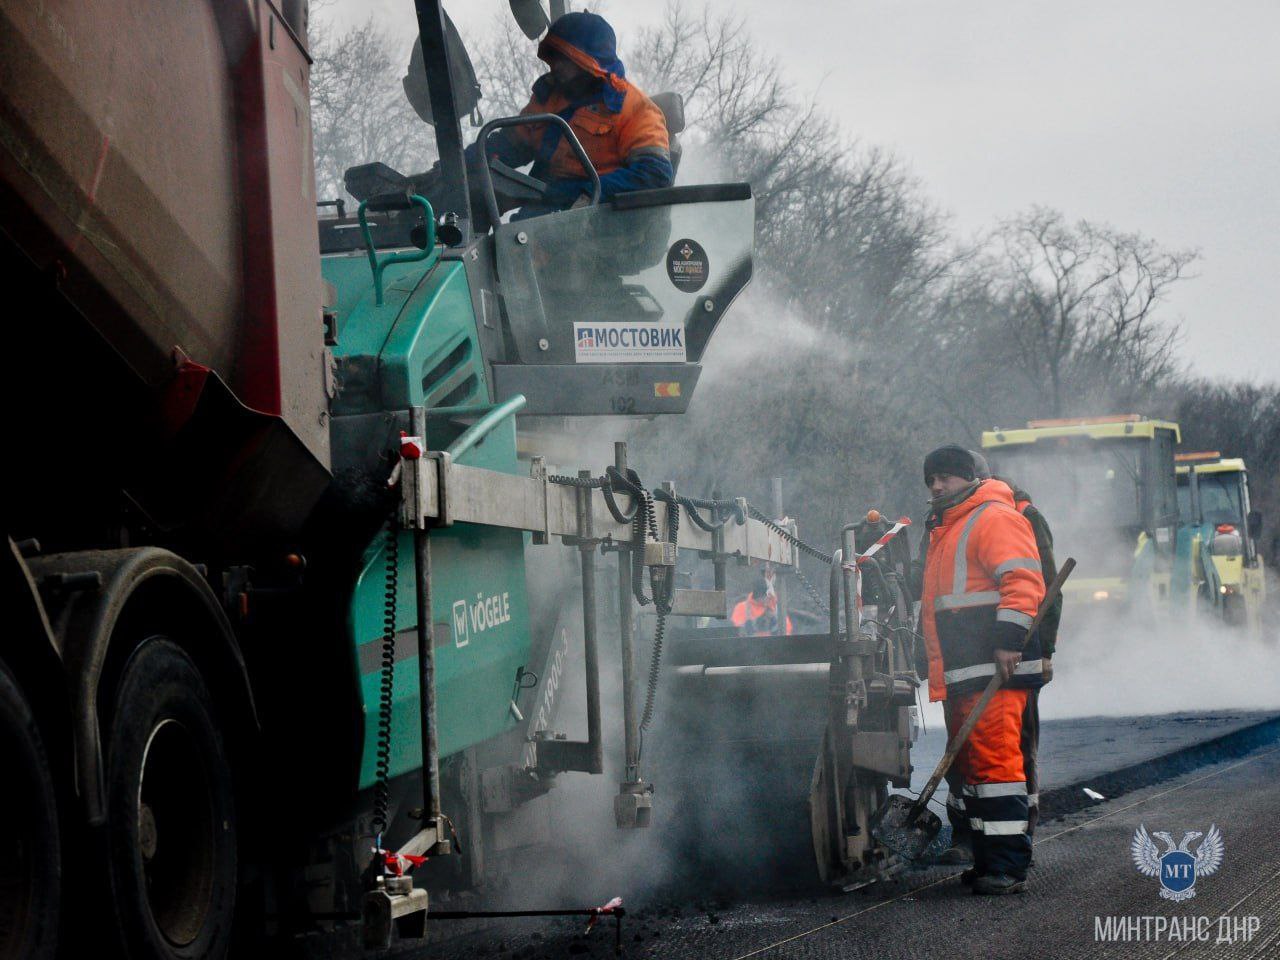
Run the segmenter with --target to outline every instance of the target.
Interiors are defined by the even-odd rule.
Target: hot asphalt
[[[1027,893],[1017,897],[978,898],[959,882],[957,868],[924,868],[852,894],[835,894],[779,878],[773,894],[767,877],[752,877],[736,895],[732,881],[698,889],[688,875],[667,885],[641,885],[638,892],[610,888],[624,896],[629,912],[623,926],[625,956],[652,958],[827,958],[1106,957],[1223,957],[1280,956],[1280,744],[1275,723],[1257,727],[1263,716],[1223,714],[1046,722],[1046,773],[1059,784],[1098,777],[1119,794],[1040,825]],[[427,955],[440,958],[489,957],[504,960],[613,955],[613,925],[604,922],[587,936],[580,921],[505,921],[469,935],[436,940]],[[1225,857],[1217,873],[1197,880],[1195,897],[1179,903],[1160,897],[1160,882],[1137,872],[1129,848],[1139,825],[1178,837],[1217,825],[1225,841]],[[1174,919],[1182,931],[1208,932],[1207,939],[1168,939]],[[1186,753],[1205,741],[1224,744],[1220,756]],[[1161,779],[1184,754],[1191,771]],[[922,749],[915,779],[922,780],[932,762]],[[1113,775],[1121,768],[1138,772],[1127,778]]]

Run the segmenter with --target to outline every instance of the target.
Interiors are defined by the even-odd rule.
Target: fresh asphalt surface
[[[1231,733],[1277,714],[1264,712],[1210,711],[1135,717],[1094,717],[1048,720],[1043,722],[1039,758],[1043,774],[1042,790],[1047,790],[1070,783],[1087,783],[1089,778],[1175,751],[1196,743]],[[917,788],[932,771],[946,747],[945,731],[934,727],[922,734],[912,749],[913,785]]]
[[[805,958],[1128,957],[1280,957],[1280,741],[1271,740],[1246,753],[1122,795],[1042,825],[1036,837],[1035,862],[1025,896],[992,898],[974,896],[960,882],[955,867],[920,870],[854,894],[835,895],[815,890],[760,894],[699,896],[698,890],[653,890],[630,899],[623,928],[625,956],[652,958]],[[491,957],[497,960],[613,956],[613,924],[602,924],[586,937],[580,921],[508,921],[477,933],[433,943],[425,957]],[[1139,825],[1181,836],[1217,824],[1225,840],[1225,859],[1217,874],[1199,879],[1194,898],[1178,904],[1160,897],[1158,881],[1139,875],[1129,855],[1130,842]],[[1146,738],[1124,737],[1128,744],[1096,771],[1100,773],[1167,751],[1191,743],[1239,728],[1238,716],[1185,716],[1119,722],[1150,725]],[[1096,939],[1097,917],[1202,917],[1213,918],[1208,941],[1170,942],[1168,938],[1106,942]],[[1218,942],[1218,917],[1259,918],[1250,941]],[[1106,748],[1063,745],[1058,748],[1092,761]],[[1047,772],[1052,778],[1091,770],[1056,761]],[[1088,721],[1066,721],[1086,741]],[[1118,721],[1109,718],[1104,729],[1109,737]]]
[[[658,940],[630,944],[630,956],[736,958],[985,957],[1238,957],[1280,955],[1280,747],[1272,744],[1241,759],[1209,767],[1048,824],[1038,834],[1028,893],[1017,897],[975,897],[960,882],[954,869],[925,871],[878,889],[841,898],[795,900],[735,906],[718,911],[714,925],[705,915],[642,925],[661,929]],[[1160,897],[1157,882],[1137,873],[1128,848],[1139,823],[1174,834],[1217,824],[1226,841],[1226,857],[1218,874],[1198,881],[1196,898],[1177,905]],[[1095,941],[1096,916],[1209,916],[1216,919],[1209,943],[1104,943]],[[1250,944],[1216,944],[1217,916],[1259,916],[1261,925]]]

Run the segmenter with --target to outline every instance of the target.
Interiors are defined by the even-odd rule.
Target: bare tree
[[[468,45],[483,94],[481,106],[488,117],[515,116],[528,103],[533,82],[547,70],[547,66],[536,58],[536,42],[528,39],[517,27],[512,17],[501,11],[494,14],[489,30],[474,43]]]
[[[372,20],[342,35],[323,22],[314,22],[310,30],[311,53],[314,61],[311,77],[311,100],[318,198],[343,196],[343,173],[349,166],[379,160],[406,173],[422,171],[435,161],[434,140],[430,128],[417,116],[404,94],[401,82],[409,57],[409,47],[401,50],[390,35]]]
[[[931,408],[920,401],[912,345],[921,341],[932,295],[957,263],[940,213],[924,198],[918,183],[892,154],[860,144],[786,85],[778,62],[763,53],[739,16],[672,4],[658,24],[638,34],[627,55],[628,69],[648,91],[675,90],[686,99],[685,166],[721,179],[749,181],[757,205],[756,281],[718,333],[705,362],[713,366],[734,365],[733,374],[707,378],[689,416],[644,427],[637,436],[637,457],[705,490],[718,476],[737,489],[758,481],[760,495],[772,470],[787,473],[790,504],[819,542],[831,539],[860,503],[905,512],[919,500],[914,486],[903,487],[900,476],[914,477],[915,437]],[[666,450],[681,450],[681,464],[663,462]],[[721,353],[725,340],[739,342]]]
[[[1059,212],[1037,207],[1028,213],[1002,224],[993,240],[996,254],[986,267],[997,280],[996,295],[1008,314],[1002,328],[1007,346],[1006,359],[1041,396],[1045,410],[1054,417],[1080,408],[1082,398],[1096,397],[1101,390],[1123,397],[1144,395],[1177,371],[1175,349],[1180,335],[1178,324],[1162,320],[1155,311],[1197,256],[1195,251],[1165,249],[1149,238],[1086,221],[1068,224]]]
[[[699,12],[688,4],[667,3],[661,22],[640,32],[626,50],[631,71],[648,91],[674,90],[684,98],[686,119],[692,132],[726,144],[743,137],[760,134],[771,125],[783,122],[793,105],[776,59],[763,56],[741,17],[730,14],[713,14],[705,4]]]

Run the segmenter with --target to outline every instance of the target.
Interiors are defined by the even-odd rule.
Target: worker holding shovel
[[[1042,665],[1037,636],[1027,633],[1046,594],[1035,537],[1029,521],[1017,511],[1010,487],[997,479],[978,480],[973,455],[963,447],[949,444],[931,452],[924,461],[924,477],[932,495],[933,520],[923,577],[921,618],[928,656],[930,700],[948,700],[948,732],[954,737],[996,674],[1005,682],[990,700],[955,758],[955,767],[963,779],[962,798],[973,844],[974,868],[965,874],[977,894],[1021,893],[1032,854],[1028,831],[1028,795],[1021,741],[1021,728],[1028,690],[1042,685]]]

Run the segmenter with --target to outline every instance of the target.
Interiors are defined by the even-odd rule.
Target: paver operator
[[[559,17],[539,45],[537,55],[551,68],[533,84],[531,99],[521,114],[558,114],[569,123],[599,174],[603,201],[625,192],[670,186],[674,178],[667,126],[660,108],[625,77],[625,68],[617,55],[614,31],[604,18],[594,13],[576,12]],[[555,125],[538,124],[503,129],[490,139],[486,153],[514,167],[533,162],[532,175],[547,182],[547,205],[554,210],[587,203],[591,185],[585,170]],[[522,216],[546,210],[533,205]]]

